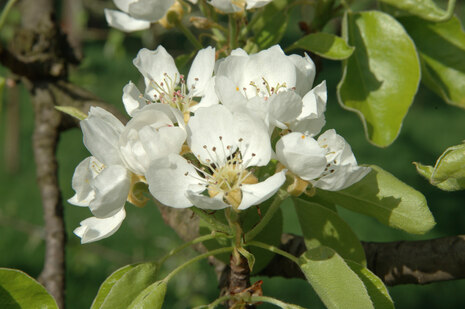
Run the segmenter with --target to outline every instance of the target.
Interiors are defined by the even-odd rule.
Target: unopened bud
[[[168,29],[172,28],[176,26],[176,24],[180,22],[184,14],[184,10],[180,2],[176,1],[174,3],[169,9],[163,18],[158,21],[164,28]]]
[[[200,29],[207,30],[213,27],[214,24],[215,23],[210,20],[204,17],[194,16],[190,18],[190,21],[194,27]]]

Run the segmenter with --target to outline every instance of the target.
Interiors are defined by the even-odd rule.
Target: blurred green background
[[[385,149],[376,148],[366,141],[361,122],[355,114],[343,110],[336,101],[336,87],[341,74],[340,62],[323,61],[315,84],[324,79],[328,83],[327,128],[334,128],[350,143],[359,163],[370,163],[379,165],[424,194],[438,225],[426,235],[415,236],[385,227],[373,219],[340,208],[340,212],[363,241],[386,241],[424,239],[465,233],[465,192],[448,193],[438,190],[417,174],[411,162],[416,161],[431,165],[447,147],[460,143],[465,137],[465,111],[446,105],[438,96],[421,86],[406,118],[401,132],[394,144]],[[72,196],[71,179],[76,165],[89,155],[83,144],[80,130],[74,129],[62,134],[58,150],[59,179],[64,201],[66,226],[68,234],[67,257],[67,308],[89,308],[99,286],[109,274],[125,264],[155,259],[182,242],[163,222],[156,207],[152,203],[141,209],[127,205],[127,217],[119,231],[111,237],[93,244],[81,245],[80,239],[71,233],[82,220],[92,215],[88,209],[72,206],[65,201]],[[0,266],[20,269],[34,277],[38,276],[43,265],[44,251],[42,211],[39,192],[36,184],[32,145],[33,113],[27,90],[20,83],[17,87],[6,88],[0,110],[0,234]],[[71,80],[123,110],[121,99],[123,86],[130,80],[136,83],[142,83],[141,75],[132,64],[132,60],[142,46],[153,48],[161,43],[175,55],[192,49],[179,32],[169,33],[156,26],[153,32],[126,35],[106,27],[101,14],[101,8],[113,5],[108,1],[96,1],[93,8],[86,7],[73,17],[84,56],[81,66],[71,70]],[[170,282],[164,308],[182,309],[211,302],[218,294],[216,277],[212,268],[205,261],[187,269]],[[397,308],[465,308],[465,280],[424,285],[403,285],[389,289]],[[266,278],[263,287],[265,294],[309,308],[324,308],[306,281],[297,279]],[[285,215],[284,232],[300,233],[292,205],[287,202],[282,208]],[[194,250],[171,259],[164,266],[164,272],[174,268],[184,258],[195,255]],[[282,46],[291,42],[300,35],[297,25],[291,25]],[[5,41],[12,35],[12,26],[1,33]],[[10,26],[18,20],[18,11],[11,14]],[[463,17],[463,7],[459,6],[456,11]],[[263,304],[260,308],[270,308]]]

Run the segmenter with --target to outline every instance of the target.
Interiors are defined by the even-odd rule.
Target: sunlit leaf
[[[392,300],[387,289],[382,280],[365,267],[353,261],[347,260],[345,261],[349,266],[359,277],[363,282],[374,305],[375,309],[394,309],[394,305]]]
[[[305,201],[299,198],[293,199],[304,238],[307,249],[312,249],[323,245],[329,247],[334,250],[345,259],[350,259],[356,261],[361,264],[366,265],[366,260],[364,250],[358,238],[346,222],[341,219],[337,213],[319,204]]]
[[[459,19],[455,16],[446,22],[441,23],[427,22],[419,18],[411,17],[399,19],[409,34],[415,42],[420,55],[422,67],[422,82],[444,99],[448,103],[465,109],[465,33]]]
[[[376,11],[349,13],[345,16],[343,34],[349,45],[356,47],[352,56],[343,62],[343,76],[338,86],[338,100],[343,107],[357,113],[363,122],[366,134],[369,141],[378,146],[383,147],[390,145],[399,134],[403,120],[412,102],[417,90],[420,78],[420,66],[418,56],[412,41],[400,23],[390,16],[384,13]]]
[[[335,251],[327,247],[322,246],[317,248],[306,251],[299,259],[299,265],[307,280],[312,286],[328,309],[357,308],[363,308],[365,309],[374,308],[365,286],[362,281],[352,270],[347,264],[342,257],[338,255]]]
[[[103,284],[91,308],[94,309],[120,309],[127,308],[139,295],[144,290],[155,282],[155,276],[158,268],[158,264],[153,262],[149,262],[124,267],[112,274]],[[107,285],[104,288],[103,285]]]
[[[87,115],[77,108],[76,107],[68,106],[56,106],[55,108],[60,111],[73,117],[79,120],[83,120],[87,118],[88,115]]]
[[[318,190],[317,193],[321,198],[331,201],[350,210],[374,217],[382,223],[391,227],[400,229],[412,234],[422,234],[434,227],[435,223],[434,218],[429,209],[425,198],[423,194],[404,183],[389,173],[377,166],[371,165],[372,171],[359,182],[346,189],[332,192],[322,190]]]
[[[347,45],[346,41],[339,37],[328,33],[320,32],[318,33],[313,33],[305,36],[294,43],[290,47],[290,49],[300,48],[303,49],[308,50],[324,58],[335,60],[342,60],[347,58],[351,56],[355,48]]]
[[[163,304],[167,288],[166,282],[162,281],[157,281],[148,287],[138,295],[136,299],[126,308],[130,309],[161,309]]]
[[[274,0],[265,6],[262,12],[258,12],[256,18],[251,20],[252,29],[255,35],[255,41],[260,49],[265,49],[279,42],[283,36],[288,24],[289,16],[285,8],[287,4],[287,0]]]
[[[5,309],[27,309],[31,308],[48,309],[59,309],[53,297],[48,293],[44,287],[31,277],[23,272],[15,269],[0,268],[0,308]]]
[[[446,11],[437,6],[432,0],[401,0],[403,1],[395,0],[378,0],[395,8],[406,12],[410,14],[415,15],[424,19],[437,22],[446,20],[450,19],[454,11],[455,5],[456,0],[449,0],[447,9]]]

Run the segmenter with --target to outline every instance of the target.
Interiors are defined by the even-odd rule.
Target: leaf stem
[[[175,275],[186,267],[200,260],[205,258],[223,253],[229,252],[233,250],[233,247],[226,247],[214,250],[213,250],[197,256],[179,266],[169,273],[163,280],[163,281],[167,282]]]
[[[4,25],[6,21],[7,16],[9,12],[13,6],[15,4],[16,0],[9,0],[5,6],[0,16],[0,29],[3,28]]]
[[[268,209],[266,213],[260,221],[255,227],[245,234],[245,239],[246,241],[251,240],[257,236],[269,222],[275,213],[279,208],[283,200],[287,198],[289,194],[286,190],[282,189],[280,189],[276,195],[274,200],[271,205]]]
[[[246,244],[248,246],[253,246],[261,248],[280,255],[285,257],[297,264],[299,264],[299,259],[293,255],[276,247],[262,242],[256,241],[251,241]]]
[[[186,37],[197,50],[199,50],[203,48],[202,44],[200,42],[191,31],[191,30],[184,25],[181,21],[177,20],[175,23],[176,26]]]
[[[195,307],[194,309],[213,309],[222,303],[228,300],[234,299],[235,300],[242,300],[248,303],[261,302],[269,303],[281,308],[298,309],[304,309],[303,307],[296,305],[286,303],[274,298],[266,296],[256,296],[248,294],[236,294],[234,295],[226,295],[221,297],[217,299],[209,305],[203,305]]]
[[[237,21],[234,15],[235,14],[229,14],[228,19],[229,17],[229,46],[231,51],[235,49],[237,46]]]
[[[159,264],[163,264],[168,258],[176,254],[186,248],[192,245],[206,241],[211,239],[220,238],[231,238],[231,236],[230,235],[226,235],[220,232],[220,233],[214,231],[210,234],[201,236],[194,239],[181,245],[180,246],[169,251],[166,255],[161,258]]]

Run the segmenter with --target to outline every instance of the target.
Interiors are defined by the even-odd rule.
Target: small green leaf
[[[338,100],[342,107],[358,114],[363,122],[366,135],[369,141],[379,147],[385,147],[389,145],[395,140],[399,133],[404,119],[416,93],[420,79],[420,67],[419,60],[414,44],[400,23],[390,16],[384,13],[375,11],[356,13],[346,13],[343,24],[343,36],[347,41],[349,45],[354,46],[355,50],[351,57],[343,62],[343,76],[337,88]]]
[[[246,248],[241,247],[237,248],[237,249],[241,255],[245,257],[247,260],[249,267],[250,271],[252,272],[255,262],[255,258],[253,254],[245,249]]]
[[[258,17],[253,18],[250,24],[252,25],[252,29],[255,35],[254,40],[260,49],[265,49],[279,42],[283,36],[287,27],[289,16],[286,9],[287,1],[285,0],[274,0],[263,8],[263,10],[256,13]]]
[[[167,285],[165,281],[157,281],[143,290],[131,304],[126,308],[131,309],[161,309],[163,304],[167,288]]]
[[[87,118],[87,115],[77,108],[76,107],[68,106],[55,106],[56,109],[75,118],[76,118],[79,120],[83,120]]]
[[[359,264],[349,260],[346,260],[346,262],[349,266],[359,277],[363,282],[374,305],[375,309],[394,309],[394,305],[392,300],[387,289],[382,280],[365,267]]]
[[[366,309],[373,308],[373,304],[362,281],[351,269],[342,258],[333,250],[324,246],[306,251],[299,259],[299,265],[307,280],[312,286],[328,309],[339,308],[362,308]]]
[[[97,296],[91,308],[94,309],[110,309],[127,308],[135,298],[150,285],[156,281],[155,276],[159,265],[153,261],[148,263],[142,263],[123,267],[114,273],[103,283],[107,287],[101,287]]]
[[[465,33],[459,19],[455,16],[446,22],[440,23],[427,22],[416,17],[400,18],[399,20],[415,42],[420,55],[422,67],[422,82],[444,99],[449,104],[465,108]]]
[[[92,304],[92,309],[96,308],[100,308],[105,300],[106,297],[111,290],[115,283],[117,283],[119,279],[120,280],[122,276],[132,269],[138,265],[136,264],[132,264],[134,265],[127,265],[119,269],[114,272],[108,277],[105,280],[101,285],[97,294],[97,295]]]
[[[422,165],[418,163],[413,163],[417,166],[417,171],[423,176],[429,180],[432,185],[436,186],[445,191],[453,191],[465,189],[465,143],[463,144],[450,147],[440,156],[434,167]]]
[[[418,191],[409,186],[379,167],[371,164],[372,171],[359,182],[346,189],[332,192],[322,190],[318,190],[317,194],[323,199],[331,201],[350,210],[374,217],[382,223],[391,227],[400,229],[412,234],[422,234],[434,227],[435,223],[434,218],[428,208],[425,197]]]
[[[356,261],[362,265],[366,265],[365,252],[358,238],[346,222],[341,219],[337,213],[319,204],[305,201],[299,198],[293,199],[302,231],[305,241],[306,249],[312,249],[323,245],[331,248],[344,258]]]
[[[328,33],[320,32],[310,34],[300,39],[291,45],[290,49],[294,49],[299,48],[303,49],[308,50],[324,58],[335,60],[342,60],[347,58],[351,56],[355,48],[347,45],[346,41],[339,37]]]
[[[16,269],[0,268],[0,308],[5,309],[27,309],[31,308],[46,309],[59,309],[53,297],[48,293],[44,287],[31,277],[25,273]]]
[[[450,19],[454,11],[455,5],[456,0],[449,0],[448,4],[447,11],[445,11],[437,6],[432,0],[401,0],[403,1],[395,0],[379,0],[395,8],[417,16],[427,20],[436,22],[443,21]]]

